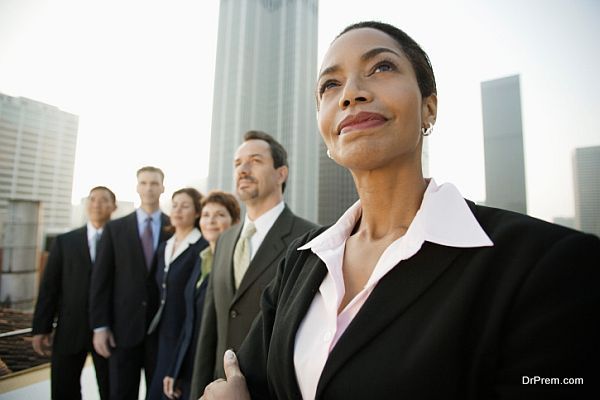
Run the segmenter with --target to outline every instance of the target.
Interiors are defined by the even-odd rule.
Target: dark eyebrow
[[[365,53],[360,57],[363,62],[367,61],[373,58],[379,54],[387,52],[395,55],[402,58],[401,54],[396,51],[389,48],[381,47],[377,47],[379,48],[374,48],[370,50]],[[323,75],[331,74],[336,72],[340,69],[339,65],[333,65],[322,70],[318,77],[317,82],[321,79]]]
[[[391,53],[399,57],[401,57],[401,55],[397,52],[389,48],[380,47],[369,50],[361,56],[361,61],[367,61],[371,59],[379,54],[387,52]]]

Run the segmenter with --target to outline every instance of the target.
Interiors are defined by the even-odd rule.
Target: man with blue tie
[[[86,211],[89,219],[85,226],[58,236],[55,240],[47,262],[41,282],[33,320],[33,348],[39,354],[45,356],[51,355],[51,395],[53,399],[81,399],[80,377],[87,355],[91,352],[94,363],[100,396],[103,400],[109,398],[108,361],[94,351],[92,344],[92,333],[88,323],[88,303],[90,278],[96,254],[97,244],[105,225],[116,208],[115,194],[105,186],[92,187],[86,202]],[[53,339],[52,337],[53,323],[57,316],[57,323]]]
[[[151,382],[155,365],[157,345],[155,334],[147,336],[148,327],[158,307],[159,291],[154,278],[156,263],[155,252],[160,242],[166,240],[169,236],[163,228],[168,222],[168,218],[159,208],[160,195],[164,192],[164,174],[159,168],[147,166],[137,170],[137,191],[141,200],[141,206],[130,214],[107,224],[99,244],[96,262],[92,275],[90,294],[90,324],[94,331],[93,345],[96,351],[104,357],[109,359],[110,399],[138,399],[140,372],[144,370],[146,382]]]

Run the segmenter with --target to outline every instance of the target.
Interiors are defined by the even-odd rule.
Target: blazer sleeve
[[[527,398],[534,399],[583,398],[595,392],[590,398],[600,398],[600,386],[594,383],[599,374],[598,360],[600,356],[598,341],[600,334],[600,323],[598,317],[598,306],[600,302],[600,241],[596,236],[573,233],[556,242],[539,260],[524,282],[515,300],[506,322],[505,338],[501,343],[501,357],[493,396],[500,399]],[[532,380],[536,378],[557,378],[562,383],[544,384]],[[562,384],[565,378],[583,378],[583,384]]]
[[[190,398],[195,399],[199,398],[203,393],[206,386],[213,381],[215,366],[215,350],[217,346],[217,321],[213,287],[213,278],[214,274],[210,273],[209,277],[205,299],[202,314],[202,319],[200,323],[200,330],[195,351],[192,382],[191,385]]]
[[[91,329],[102,327],[112,327],[112,317],[111,312],[112,308],[113,288],[115,263],[114,242],[111,223],[107,223],[105,227],[98,246],[96,261],[92,269],[90,288],[89,310],[90,324]]]
[[[51,333],[53,328],[52,325],[58,310],[58,306],[61,294],[63,255],[62,236],[58,236],[56,239],[48,258],[42,279],[40,283],[37,301],[33,319],[32,334],[42,334]]]

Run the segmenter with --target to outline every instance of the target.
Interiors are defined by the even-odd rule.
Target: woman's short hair
[[[209,192],[207,196],[203,198],[200,204],[201,210],[207,203],[216,203],[221,205],[225,207],[230,215],[232,220],[232,224],[237,224],[240,220],[240,215],[241,213],[239,204],[236,198],[232,194],[222,191],[214,190]]]
[[[437,93],[435,78],[433,70],[428,56],[422,48],[411,37],[401,30],[392,25],[386,23],[375,21],[364,21],[347,26],[336,38],[336,39],[348,32],[356,29],[365,28],[372,28],[383,32],[387,34],[395,40],[409,60],[415,72],[418,84],[422,97],[424,98]]]
[[[187,194],[192,200],[196,213],[198,213],[198,217],[195,220],[194,227],[198,227],[200,217],[199,217],[201,210],[201,202],[203,198],[202,194],[194,188],[190,187],[186,187],[178,190],[173,193],[171,199],[174,199],[176,195],[183,194]],[[170,228],[172,232],[175,229]]]

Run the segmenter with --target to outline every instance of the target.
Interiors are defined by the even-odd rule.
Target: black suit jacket
[[[212,270],[209,280],[195,358],[191,395],[195,399],[202,394],[205,386],[212,381],[214,377],[224,377],[223,362],[223,353],[230,348],[237,350],[245,337],[260,308],[260,297],[263,290],[275,275],[276,267],[290,244],[293,240],[309,230],[314,229],[316,225],[297,216],[286,206],[267,234],[250,263],[237,291],[235,290],[233,278],[233,253],[243,225],[238,224],[223,233],[218,240],[215,252]]]
[[[91,350],[91,341],[92,333],[88,324],[88,304],[90,277],[92,270],[92,264],[89,251],[86,225],[56,237],[48,258],[42,279],[40,283],[38,296],[33,319],[32,334],[46,334],[52,332],[54,319],[58,317],[57,325],[53,343],[53,351],[60,354],[72,354]]]
[[[554,225],[515,213],[470,204],[474,215],[494,243],[494,247],[472,248],[453,248],[426,242],[418,253],[400,263],[382,278],[329,355],[317,387],[316,399],[560,399],[599,398],[598,369],[600,328],[597,315],[600,304],[600,242],[597,237]],[[261,304],[262,313],[253,326],[238,355],[253,399],[300,399],[293,360],[295,334],[328,271],[322,261],[309,250],[295,251],[317,234],[310,234],[300,239],[290,247],[274,281],[265,291]],[[523,384],[524,379],[535,376],[547,378],[584,378],[584,385]]]
[[[157,259],[155,255],[151,270],[147,268],[139,235],[136,211],[124,217],[110,222],[106,226],[99,244],[95,265],[92,275],[90,295],[90,324],[92,328],[107,326],[112,330],[118,347],[133,347],[143,342],[149,325],[158,307],[159,292],[154,276]],[[161,226],[159,244],[170,237],[162,228],[168,224],[168,216],[161,213]]]

